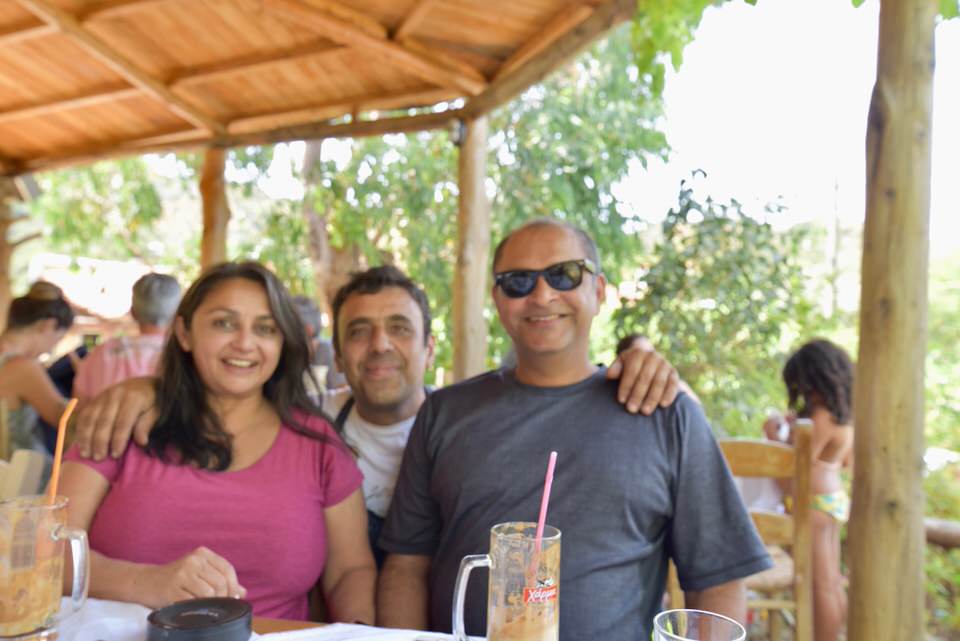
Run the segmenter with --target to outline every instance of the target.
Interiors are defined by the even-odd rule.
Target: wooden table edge
[[[314,622],[274,619],[262,617],[254,617],[252,625],[254,633],[261,634],[318,628],[326,624]]]

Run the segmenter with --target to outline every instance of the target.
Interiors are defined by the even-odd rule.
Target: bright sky
[[[680,181],[699,167],[709,174],[701,192],[725,200],[731,196],[757,209],[781,196],[792,220],[831,219],[836,205],[845,224],[861,223],[864,215],[866,114],[875,77],[878,1],[872,0],[856,10],[849,0],[761,0],[754,6],[735,0],[718,9],[709,9],[678,73],[667,76],[665,131],[674,150],[668,163],[652,161],[646,173],[638,166],[618,193],[648,220],[658,220],[676,201]],[[934,258],[960,250],[960,223],[957,216],[960,187],[960,19],[938,26],[934,102],[931,250]]]
[[[866,116],[875,75],[879,2],[870,0],[855,10],[849,0],[761,0],[754,6],[737,0],[708,10],[679,72],[668,74],[665,93],[666,117],[663,127],[674,150],[668,163],[652,160],[645,172],[637,161],[628,179],[615,190],[630,210],[649,221],[658,221],[676,202],[680,181],[699,168],[707,171],[707,179],[698,183],[701,193],[723,201],[733,196],[757,213],[766,203],[778,200],[788,207],[786,224],[818,219],[830,225],[836,208],[847,228],[860,224],[864,217]],[[938,26],[934,102],[931,252],[933,259],[960,251],[960,178],[960,19]],[[270,174],[259,183],[271,197],[302,198],[302,186],[291,176],[290,165],[300,163],[304,144],[278,145]],[[343,162],[349,152],[349,141],[326,141],[323,156]]]

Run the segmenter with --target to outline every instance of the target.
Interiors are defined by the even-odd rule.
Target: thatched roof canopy
[[[364,135],[438,127],[454,117],[475,117],[511,98],[631,14],[634,0],[100,0],[5,0],[0,3],[0,173],[20,173],[87,161],[98,157],[210,144],[228,146],[337,135]],[[386,122],[374,120],[368,112],[429,106],[460,97],[467,99],[464,108],[446,115],[428,112]]]

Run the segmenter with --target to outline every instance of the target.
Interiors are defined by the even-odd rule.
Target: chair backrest
[[[0,499],[4,499],[37,494],[42,491],[42,481],[47,459],[42,453],[30,450],[20,449],[14,452],[10,461],[0,461]]]
[[[810,485],[811,467],[811,428],[806,422],[800,422],[794,430],[794,446],[760,440],[722,439],[720,445],[732,473],[739,477],[763,477],[792,480],[793,509],[791,514],[751,510],[751,516],[764,544],[789,547],[794,569],[793,582],[793,599],[796,617],[796,641],[809,641],[813,640],[812,541],[810,517],[813,499]]]

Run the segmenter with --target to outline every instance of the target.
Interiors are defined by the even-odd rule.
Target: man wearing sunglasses
[[[589,329],[604,300],[605,283],[595,243],[583,231],[551,218],[531,222],[508,235],[495,250],[493,294],[501,323],[514,341],[517,367],[497,370],[436,392],[425,401],[411,430],[391,508],[379,543],[389,553],[378,586],[378,624],[449,632],[454,582],[462,557],[488,551],[490,527],[505,521],[536,520],[549,451],[559,452],[547,522],[560,529],[563,539],[560,598],[560,641],[603,639],[607,641],[647,639],[663,593],[668,558],[674,559],[690,607],[720,612],[741,620],[745,619],[745,594],[742,578],[771,566],[769,558],[749,519],[699,405],[682,393],[674,403],[647,416],[628,415],[617,402],[617,387],[589,357]],[[465,627],[469,635],[485,635],[486,578],[474,577],[466,592]]]

